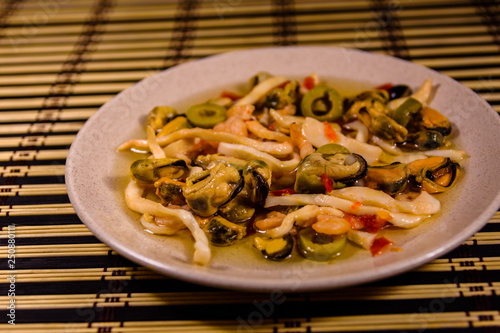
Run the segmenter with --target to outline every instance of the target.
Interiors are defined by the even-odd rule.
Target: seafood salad
[[[389,249],[398,250],[397,245],[384,236],[385,229],[413,228],[441,210],[441,203],[435,195],[447,191],[458,180],[465,152],[456,150],[450,141],[453,126],[446,117],[429,105],[433,89],[431,79],[416,83],[419,88],[414,91],[405,84],[385,84],[349,97],[341,96],[335,88],[321,81],[316,73],[298,80],[261,72],[250,79],[248,91],[238,93],[226,91],[204,103],[193,105],[186,110],[178,110],[166,105],[157,106],[149,112],[146,123],[147,138],[130,140],[117,147],[119,151],[130,150],[143,153],[142,157],[131,164],[130,173],[131,178],[125,190],[125,201],[130,209],[141,214],[140,222],[145,229],[155,234],[172,235],[187,227],[194,240],[193,263],[206,266],[211,259],[211,246],[226,247],[250,237],[255,252],[268,260],[281,261],[295,255],[317,261],[331,261],[342,253],[348,242],[377,255]]]

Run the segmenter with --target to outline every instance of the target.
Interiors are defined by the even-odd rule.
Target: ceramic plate
[[[78,134],[70,150],[66,166],[66,181],[70,199],[79,217],[98,238],[120,254],[144,266],[173,277],[211,286],[252,291],[299,291],[335,288],[363,283],[395,275],[419,266],[453,249],[481,228],[500,206],[500,119],[495,111],[474,92],[455,81],[434,71],[415,64],[386,56],[333,47],[278,47],[249,50],[224,54],[184,64],[149,77],[116,96],[91,117]],[[402,251],[388,252],[374,258],[365,250],[348,251],[332,263],[322,263],[304,260],[277,262],[265,261],[247,241],[233,247],[213,249],[212,261],[206,268],[192,265],[193,243],[188,235],[177,237],[151,235],[143,230],[139,222],[139,215],[126,208],[123,194],[131,161],[129,154],[116,152],[116,146],[130,138],[145,138],[143,126],[147,113],[156,105],[171,105],[180,110],[214,96],[224,89],[235,90],[245,88],[249,78],[259,71],[264,71],[293,78],[303,78],[316,71],[322,80],[330,83],[341,91],[372,87],[389,82],[406,84],[415,89],[427,78],[432,78],[436,92],[430,104],[449,118],[454,126],[454,141],[457,147],[467,152],[469,158],[461,164],[464,171],[458,185],[440,197],[443,209],[439,214],[414,229],[391,234],[391,239]]]

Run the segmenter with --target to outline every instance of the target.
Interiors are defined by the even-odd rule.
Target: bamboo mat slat
[[[320,292],[281,294],[283,302],[273,303],[270,293],[247,293],[199,286],[164,276],[125,259],[95,237],[79,220],[68,198],[64,179],[65,161],[70,145],[84,124],[106,101],[136,82],[171,66],[224,52],[277,45],[317,45],[350,47],[403,58],[434,69],[457,80],[478,93],[500,113],[500,39],[498,2],[493,0],[338,0],[234,0],[198,1],[152,0],[144,2],[133,0],[61,1],[9,0],[0,4],[0,263],[0,304],[0,332],[80,333],[127,332],[197,332],[201,333],[244,332],[469,332],[500,332],[500,211],[494,215],[486,226],[450,253],[402,275],[365,285]],[[16,326],[8,324],[8,310],[11,269],[7,266],[12,228],[15,224]]]

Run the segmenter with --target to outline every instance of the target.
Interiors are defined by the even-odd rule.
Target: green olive
[[[186,115],[188,119],[194,126],[204,128],[212,128],[217,124],[225,120],[227,111],[224,107],[216,104],[210,103],[205,103],[192,106],[187,110]]]
[[[316,150],[316,153],[329,154],[343,153],[344,154],[350,154],[349,150],[343,146],[338,144],[330,143],[331,144],[327,144],[320,147]]]
[[[301,112],[304,117],[311,117],[321,121],[334,121],[340,118],[343,112],[342,107],[342,100],[338,92],[334,88],[324,85],[318,85],[307,92],[304,96],[301,102]]]
[[[414,114],[416,114],[422,107],[422,103],[418,100],[412,97],[410,97],[394,111],[392,118],[399,124],[405,127],[408,125]]]
[[[344,235],[335,236],[317,233],[311,228],[307,228],[300,231],[298,237],[299,252],[305,257],[311,260],[320,261],[327,261],[340,255],[342,251],[345,247],[347,242],[347,237]]]

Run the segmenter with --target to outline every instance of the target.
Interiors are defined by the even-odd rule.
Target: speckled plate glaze
[[[500,119],[494,110],[474,92],[450,78],[422,66],[386,56],[333,47],[278,47],[249,50],[224,54],[184,64],[149,77],[116,96],[91,117],[78,134],[70,150],[66,166],[66,181],[70,199],[79,217],[98,238],[120,254],[144,266],[173,277],[211,286],[252,291],[307,291],[341,287],[363,283],[395,275],[415,268],[453,249],[481,228],[500,206]],[[302,79],[314,71],[341,90],[343,83],[361,82],[363,86],[376,86],[387,82],[404,83],[415,89],[427,78],[433,79],[436,92],[430,104],[449,118],[454,126],[454,140],[459,148],[466,151],[469,157],[462,164],[464,171],[458,185],[440,197],[443,208],[441,213],[414,229],[393,234],[391,238],[402,250],[373,257],[365,250],[350,251],[333,263],[321,263],[304,260],[273,262],[264,260],[248,242],[234,247],[214,249],[211,264],[205,268],[192,265],[193,243],[188,234],[177,237],[152,236],[141,228],[138,215],[125,206],[123,191],[128,179],[128,170],[131,160],[127,153],[117,153],[115,149],[121,143],[131,138],[144,137],[143,126],[146,114],[156,105],[171,105],[180,109],[218,94],[222,89],[243,88],[250,77],[259,71],[267,71],[273,74]]]

